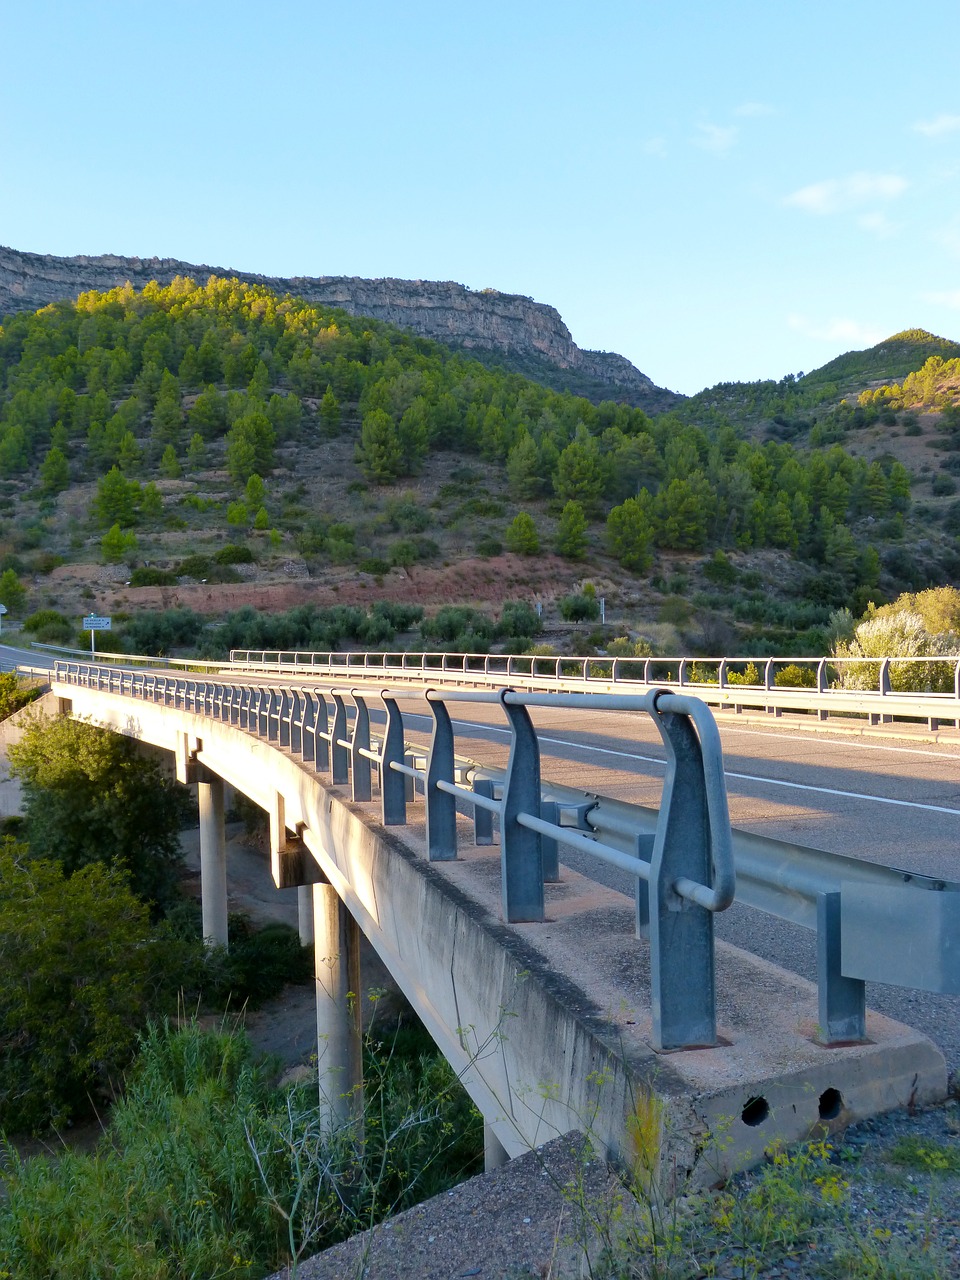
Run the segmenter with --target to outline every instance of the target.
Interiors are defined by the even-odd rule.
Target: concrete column
[[[208,946],[221,945],[226,947],[228,942],[227,884],[226,873],[226,846],[224,820],[224,780],[206,770],[204,779],[198,783],[198,791],[200,826],[200,857],[203,936]]]
[[[484,1168],[486,1172],[499,1168],[506,1164],[510,1158],[506,1150],[496,1135],[492,1125],[484,1123],[483,1131],[484,1141]]]
[[[362,1114],[362,1082],[359,929],[333,887],[328,884],[315,884],[313,890],[319,1086],[321,1106],[332,1129],[354,1122]]]
[[[298,920],[299,934],[301,945],[305,946],[313,944],[315,939],[314,928],[314,911],[313,884],[298,886]]]

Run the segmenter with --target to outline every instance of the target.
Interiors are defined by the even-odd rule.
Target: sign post
[[[2,616],[8,612],[7,606],[0,604],[0,630],[2,630]]]
[[[110,630],[112,623],[111,617],[107,616],[88,615],[83,617],[83,629],[90,630],[91,640],[91,659],[95,661],[95,636],[97,631]]]

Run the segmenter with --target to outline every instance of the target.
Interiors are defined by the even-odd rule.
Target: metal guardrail
[[[945,722],[960,725],[960,657],[807,658],[702,658],[680,657],[619,658],[600,657],[580,658],[525,655],[410,652],[355,653],[327,651],[231,650],[230,663],[240,669],[336,680],[383,679],[428,682],[440,679],[479,686],[508,683],[514,687],[613,692],[647,686],[693,693],[711,705],[734,708],[759,707],[777,716],[784,711],[814,712],[822,720],[833,714],[865,716],[872,725],[904,718],[926,721],[932,731]],[[949,677],[953,692],[901,692],[894,687],[903,668],[920,666]],[[853,689],[840,686],[840,674],[845,666],[875,675],[875,688]],[[811,671],[811,686],[777,685],[777,675],[790,666]],[[764,672],[762,682],[746,684],[738,677],[750,665]],[[695,678],[714,671],[717,679]]]
[[[674,874],[673,896],[705,909],[725,900],[725,857],[705,856],[705,819],[712,839],[721,826],[706,811],[707,771],[723,769],[715,721],[698,699],[666,692],[552,695],[498,691],[382,689],[274,682],[268,685],[197,682],[183,677],[59,663],[54,678],[204,712],[209,689],[230,691],[212,696],[228,703],[220,718],[270,738],[328,773],[335,786],[351,783],[354,799],[370,799],[370,769],[380,771],[383,822],[403,821],[413,782],[426,792],[431,858],[456,856],[451,829],[458,801],[473,806],[477,843],[493,843],[493,815],[500,816],[504,858],[511,856],[520,830],[539,833],[544,879],[559,878],[558,843],[595,856],[635,876],[638,932],[663,937],[661,877]],[[824,1044],[847,1042],[865,1037],[865,982],[869,980],[960,995],[960,884],[734,830],[731,834],[737,901],[817,932],[819,1025]],[[558,705],[572,709],[643,709],[654,716],[668,749],[668,776],[660,811],[539,780],[539,753],[525,708]],[[514,731],[510,770],[500,772],[453,755],[452,722],[440,709],[449,701],[500,702]],[[433,740],[429,752],[405,745],[399,703],[427,696],[434,716]],[[700,880],[664,863],[664,853],[680,840],[684,822],[699,845]],[[382,744],[372,743],[367,702],[371,696],[383,703],[387,721]],[[505,900],[504,915],[511,920],[515,903],[531,898],[528,884]],[[683,716],[693,731],[665,731],[666,712]],[[525,776],[529,780],[524,820],[518,816],[516,790]],[[354,707],[353,731],[347,737],[347,699]],[[677,761],[688,748],[695,754],[678,772]],[[710,782],[718,806],[722,776]],[[702,734],[708,749],[695,759]]]
[[[373,770],[379,777],[382,823],[402,826],[407,820],[407,778],[423,787],[428,857],[435,862],[457,857],[457,805],[473,809],[479,842],[490,843],[489,814],[500,818],[503,916],[509,923],[544,920],[545,880],[559,878],[555,852],[544,867],[543,843],[566,844],[630,871],[637,881],[637,927],[650,941],[654,1043],[659,1048],[692,1047],[716,1042],[715,981],[712,913],[728,908],[735,896],[735,876],[719,734],[710,711],[699,700],[659,690],[617,696],[445,690],[382,689],[377,696],[387,719],[381,740],[373,741],[366,692],[346,689],[229,683],[81,663],[57,662],[53,682],[140,699],[216,719],[275,743],[327,775],[334,786],[350,784],[353,801],[371,801]],[[532,707],[586,708],[651,715],[667,751],[667,773],[655,833],[642,858],[638,847],[631,855],[561,824],[556,806],[543,805],[539,743],[528,709]],[[468,785],[477,771],[457,766],[449,702],[484,703],[501,707],[511,732],[509,762],[496,800],[489,785]],[[405,742],[401,702],[426,702],[434,720],[430,745],[421,768]],[[347,736],[347,697],[354,706],[352,733]]]

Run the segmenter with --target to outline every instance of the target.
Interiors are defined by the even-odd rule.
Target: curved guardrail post
[[[653,715],[667,751],[667,768],[652,859],[649,892],[649,926],[654,1048],[665,1049],[715,1045],[716,1019],[713,912],[678,894],[675,883],[682,878],[708,886],[713,878],[707,790],[701,745],[690,716],[657,710]]]
[[[355,706],[355,712],[350,751],[351,762],[352,798],[355,802],[368,801],[372,798],[371,777],[371,760],[364,752],[370,752],[370,724],[368,707],[364,697],[354,689],[351,693]]]
[[[349,768],[348,748],[343,745],[346,733],[346,711],[343,697],[334,691],[331,696],[334,704],[334,713],[330,735],[330,763],[331,781],[333,785],[344,785],[348,782]]]
[[[315,766],[318,771],[328,771],[330,755],[329,748],[329,720],[326,700],[321,692],[317,691],[314,695],[316,699],[314,736],[315,750]]]
[[[304,763],[315,763],[317,759],[318,740],[317,735],[317,695],[310,690],[305,688],[302,693],[304,701],[301,722],[301,739],[300,754]]]
[[[506,922],[525,922],[542,921],[544,917],[544,881],[540,833],[521,826],[517,820],[520,813],[541,818],[541,782],[539,745],[533,724],[525,705],[508,701],[513,690],[502,690],[500,700],[512,730],[511,746],[504,782],[501,816],[501,865],[503,914]]]
[[[294,711],[294,700],[292,692],[289,688],[284,688],[280,694],[278,740],[280,747],[290,747],[291,727]]]
[[[433,726],[426,771],[425,793],[426,825],[429,860],[454,860],[457,856],[456,810],[455,797],[441,790],[436,784],[440,781],[453,785],[455,778],[454,737],[450,715],[438,692],[434,690],[427,690],[427,699],[433,714]]]
[[[382,820],[384,825],[403,825],[406,821],[406,788],[404,775],[392,768],[394,762],[402,764],[404,760],[404,731],[402,714],[396,700],[384,690],[380,697],[386,712],[386,724],[383,740],[381,767],[381,794]]]
[[[289,728],[289,746],[292,754],[302,754],[303,742],[303,724],[306,699],[304,691],[300,689],[290,689],[291,704]]]

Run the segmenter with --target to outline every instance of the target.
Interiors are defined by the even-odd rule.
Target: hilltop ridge
[[[486,363],[496,362],[557,390],[568,390],[594,400],[619,399],[656,413],[682,402],[681,395],[659,387],[622,355],[579,349],[556,308],[523,296],[487,289],[476,291],[455,282],[333,276],[280,278],[163,258],[142,259],[111,255],[62,257],[23,252],[0,245],[0,314],[35,310],[54,302],[74,299],[89,290],[106,291],[130,283],[136,290],[153,280],[167,286],[178,276],[190,277],[202,284],[210,275],[225,276],[297,296],[309,302],[376,319],[465,350]]]

